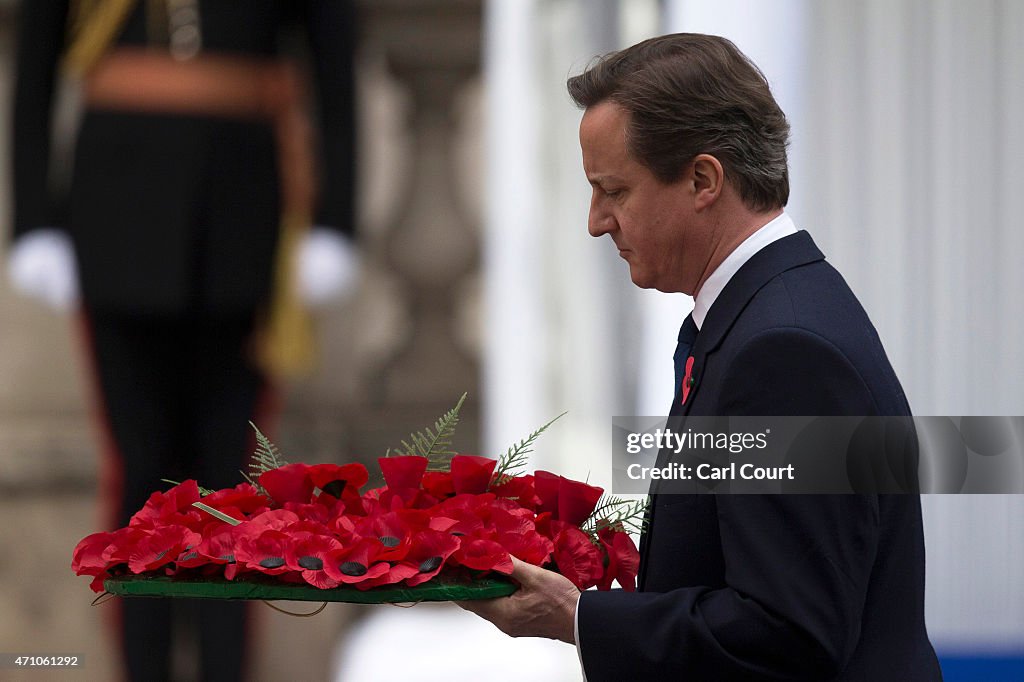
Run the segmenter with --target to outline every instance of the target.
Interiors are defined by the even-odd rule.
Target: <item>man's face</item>
[[[627,150],[626,131],[631,116],[615,102],[604,101],[587,109],[579,126],[584,170],[593,189],[588,224],[589,233],[595,237],[608,234],[629,266],[632,282],[642,288],[655,288],[662,291],[693,293],[707,258],[707,249],[701,248],[706,242],[694,222],[693,181],[686,172],[679,181],[666,184],[657,179],[650,170],[631,157]]]

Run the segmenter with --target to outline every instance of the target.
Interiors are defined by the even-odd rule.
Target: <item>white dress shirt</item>
[[[698,331],[701,327],[712,305],[738,270],[755,254],[774,241],[796,233],[797,229],[789,215],[784,212],[757,230],[731,252],[707,279],[695,298],[692,315]]]

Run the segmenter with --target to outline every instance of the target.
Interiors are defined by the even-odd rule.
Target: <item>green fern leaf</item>
[[[512,446],[499,458],[492,477],[491,486],[500,485],[517,475],[521,473],[527,462],[527,455],[531,452],[534,441],[556,421],[567,413],[563,412],[542,426],[518,443]]]
[[[267,471],[289,464],[282,456],[278,448],[250,421],[250,426],[254,429],[257,442],[257,447],[249,462],[249,473],[241,472],[244,478],[257,489],[260,494],[266,495],[268,493],[257,483],[258,477]]]
[[[464,393],[455,406],[435,422],[433,429],[428,427],[422,431],[414,433],[409,436],[409,441],[403,440],[400,448],[395,448],[394,453],[389,449],[387,456],[419,455],[428,458],[428,471],[446,470],[450,465],[451,458],[456,454],[451,447],[455,429],[459,422],[459,413],[468,394]]]
[[[606,527],[633,533],[642,533],[646,528],[649,497],[638,500],[625,499],[615,496],[603,495],[592,513],[582,525],[581,529],[589,535],[594,543],[598,543],[598,533]]]

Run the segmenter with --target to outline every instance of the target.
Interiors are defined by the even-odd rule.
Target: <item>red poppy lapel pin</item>
[[[685,373],[682,380],[681,391],[681,404],[685,404],[691,389],[695,383],[695,379],[692,375],[692,370],[694,362],[694,356],[689,356],[685,365]]]

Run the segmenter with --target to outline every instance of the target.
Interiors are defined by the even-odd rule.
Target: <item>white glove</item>
[[[37,228],[18,238],[12,245],[8,258],[9,278],[14,288],[23,294],[40,299],[57,310],[67,310],[77,303],[79,292],[76,258],[69,235],[61,230],[50,228]]]
[[[340,298],[350,293],[356,282],[360,266],[358,254],[350,239],[338,232],[325,227],[315,226],[304,236],[299,246],[297,265],[298,292],[303,302],[310,306],[322,305],[336,298]]]

